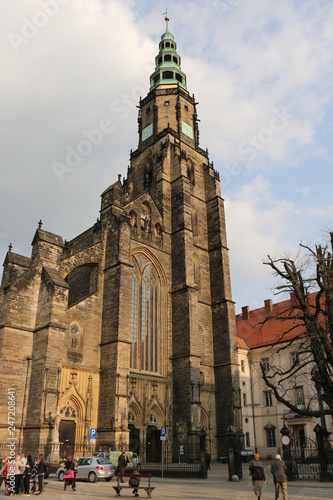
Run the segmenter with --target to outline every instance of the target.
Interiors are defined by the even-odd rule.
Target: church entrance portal
[[[67,458],[69,455],[74,456],[75,438],[76,428],[76,424],[74,420],[60,420],[59,432],[60,452],[60,458]]]
[[[146,462],[161,462],[161,448],[160,431],[154,426],[148,426],[147,430],[146,449]]]
[[[129,451],[131,451],[137,453],[140,457],[140,429],[138,429],[133,425],[129,425],[130,433]]]

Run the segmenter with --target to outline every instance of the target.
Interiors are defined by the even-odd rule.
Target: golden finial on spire
[[[166,24],[166,28],[168,31],[168,25],[169,17],[167,12],[167,8],[166,10],[162,15],[166,16],[165,17]]]

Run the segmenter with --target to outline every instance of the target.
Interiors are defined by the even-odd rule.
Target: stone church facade
[[[9,389],[15,389],[16,406],[15,423],[17,440],[28,448],[29,443],[89,443],[89,428],[97,428],[97,445],[117,449],[124,447],[137,451],[144,461],[160,460],[160,428],[165,425],[168,443],[175,448],[194,442],[199,431],[206,430],[207,446],[215,458],[225,447],[225,433],[230,425],[240,426],[239,375],[235,315],[231,291],[224,207],[218,174],[209,160],[207,150],[200,149],[196,101],[187,91],[186,76],[182,71],[175,41],[166,20],[166,31],[162,36],[148,95],[140,100],[138,118],[139,145],[131,155],[126,179],[120,178],[102,193],[100,217],[93,226],[69,242],[39,226],[33,238],[31,258],[15,254],[10,248],[5,258],[0,297],[0,346],[1,380],[0,442],[8,438],[7,406]]]

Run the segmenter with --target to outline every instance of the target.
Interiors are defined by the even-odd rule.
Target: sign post
[[[91,457],[92,455],[92,450],[93,444],[97,443],[96,442],[97,430],[96,428],[90,428],[90,445]]]
[[[160,435],[161,445],[162,460],[161,463],[161,477],[163,478],[164,459],[164,442],[166,439],[166,427],[162,426],[164,427],[161,427]]]

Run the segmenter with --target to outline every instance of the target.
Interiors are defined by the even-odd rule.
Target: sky
[[[190,94],[195,96],[200,124],[200,147],[209,151],[209,158],[220,175],[222,196],[225,200],[227,231],[233,299],[238,313],[245,304],[252,309],[261,307],[265,299],[281,300],[274,295],[275,279],[264,262],[267,256],[297,255],[300,242],[312,245],[326,240],[327,233],[333,230],[332,168],[333,156],[332,132],[333,128],[333,1],[327,0],[195,0],[188,1],[130,0],[2,0],[0,4],[0,58],[2,65],[0,84],[0,145],[1,185],[0,208],[0,261],[4,261],[10,242],[14,253],[30,256],[32,239],[41,218],[44,229],[70,240],[93,225],[99,215],[101,193],[119,177],[126,176],[130,152],[138,147],[137,104],[149,92],[149,75],[153,72],[160,39],[165,30],[164,12],[168,9],[169,29],[174,35]]]

